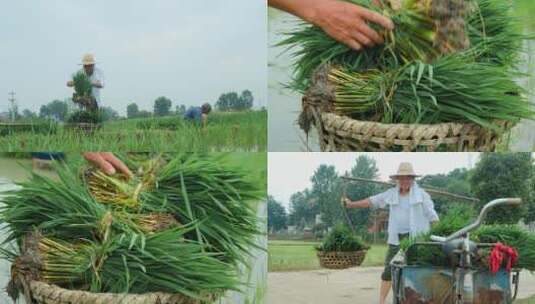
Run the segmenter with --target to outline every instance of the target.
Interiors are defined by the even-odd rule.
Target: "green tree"
[[[40,111],[40,117],[48,118],[52,118],[57,120],[64,121],[67,116],[69,107],[67,102],[58,100],[55,100],[45,105],[41,106]]]
[[[311,192],[313,196],[320,208],[322,221],[328,226],[332,226],[338,222],[343,221],[343,208],[340,202],[342,193],[342,184],[338,176],[334,166],[320,165],[311,178],[312,185]]]
[[[478,205],[479,209],[488,202],[494,199],[508,197],[521,197],[524,201],[523,206],[514,208],[509,206],[504,206],[493,209],[487,217],[487,223],[507,223],[512,224],[516,223],[522,218],[527,215],[527,210],[530,203],[530,193],[533,174],[532,172],[533,164],[531,153],[484,153],[475,168],[470,180],[473,193],[481,200]]]
[[[535,222],[535,165],[534,163],[532,167],[531,165],[531,179],[529,187],[530,187],[529,198],[529,203],[527,207],[527,213],[525,217],[526,224],[527,223]]]
[[[176,105],[175,110],[175,114],[181,116],[185,114],[186,110],[186,106],[184,105]]]
[[[421,178],[419,182],[420,185],[439,189],[448,192],[468,196],[475,196],[471,191],[470,180],[469,180],[471,171],[465,168],[458,168],[446,174],[441,174],[427,175]],[[446,213],[449,209],[452,203],[472,204],[468,202],[461,202],[458,200],[443,196],[439,196],[435,195],[433,199],[436,211],[441,215]]]
[[[136,103],[132,103],[127,106],[127,118],[130,118],[128,119],[139,117],[139,109],[137,104]]]
[[[295,225],[302,229],[306,226],[312,227],[314,224],[316,215],[319,214],[319,206],[316,200],[314,200],[311,193],[309,189],[305,189],[304,191],[295,193],[290,197],[290,211],[288,219],[288,223],[291,225]]]
[[[239,98],[239,105],[237,109],[240,110],[247,110],[251,109],[253,105],[254,99],[252,92],[249,90],[244,90],[241,94]]]
[[[148,118],[152,116],[152,113],[148,111],[144,110],[140,110],[138,114],[138,118]]]
[[[287,214],[285,209],[281,203],[277,201],[270,195],[267,200],[268,204],[268,230],[276,232],[286,228],[287,226]]]
[[[172,104],[171,100],[167,98],[162,96],[163,97],[158,97],[154,102],[154,115],[157,116],[164,116],[169,115]]]
[[[115,120],[119,119],[119,115],[117,111],[110,107],[101,107],[100,110],[101,110],[102,120],[104,121]]]
[[[375,160],[365,155],[362,155],[357,158],[355,163],[350,172],[350,176],[369,179],[378,179],[379,175],[379,171]],[[347,183],[346,194],[349,199],[354,200],[359,200],[364,199],[384,191],[384,189],[374,183],[358,182],[353,183]],[[347,210],[349,216],[353,225],[356,230],[363,231],[367,229],[371,211],[369,208],[364,208],[360,209],[351,209]]]
[[[215,106],[219,111],[228,111],[236,109],[237,105],[240,103],[240,99],[238,94],[235,92],[231,92],[227,93],[221,94],[216,103]]]
[[[24,109],[22,112],[22,118],[25,119],[33,119],[37,117],[37,114],[28,109]]]

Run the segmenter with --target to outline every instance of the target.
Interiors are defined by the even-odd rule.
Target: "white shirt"
[[[430,230],[430,223],[439,219],[437,214],[434,208],[434,204],[429,194],[422,189],[414,182],[408,195],[404,196],[399,195],[399,187],[392,188],[380,194],[370,197],[370,200],[373,208],[384,208],[389,207],[388,243],[394,245],[399,245],[399,234],[409,233],[410,237],[414,237],[426,233]]]
[[[89,76],[90,81],[94,84],[98,80],[102,86],[103,89],[104,87],[104,76],[102,70],[94,66],[94,70],[91,76]],[[95,99],[99,107],[102,107],[101,103],[100,90],[102,89],[94,86],[92,88],[92,95]],[[85,73],[84,69],[80,70]]]
[[[407,193],[407,195],[400,195],[399,198],[399,209],[397,216],[396,216],[398,220],[397,223],[397,230],[399,234],[405,234],[410,233],[410,197]]]

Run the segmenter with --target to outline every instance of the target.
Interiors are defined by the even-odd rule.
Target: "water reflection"
[[[275,46],[283,38],[281,33],[288,32],[297,26],[298,19],[288,14],[270,8],[268,15],[269,27],[268,41],[270,46],[268,60],[269,78],[268,82],[269,116],[268,128],[269,132],[269,151],[320,151],[316,132],[313,128],[308,140],[297,125],[296,121],[301,109],[301,95],[284,88],[284,84],[290,80],[292,71],[291,64],[292,63],[289,52],[284,52],[284,48]],[[535,151],[535,121],[522,121],[511,133],[509,140],[509,149],[516,151]],[[529,78],[520,80],[523,86],[530,91],[529,101],[535,106],[535,41],[526,42],[526,53],[523,57],[522,70],[530,75]],[[535,34],[535,20],[531,17],[535,12],[535,0],[514,0],[515,14],[524,21],[525,32]]]

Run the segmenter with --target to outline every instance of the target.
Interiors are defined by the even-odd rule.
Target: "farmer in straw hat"
[[[347,198],[342,198],[343,207],[350,208],[389,208],[388,237],[388,249],[385,261],[385,267],[381,277],[382,280],[380,292],[380,304],[384,304],[392,285],[391,280],[391,269],[389,265],[393,258],[399,250],[400,240],[407,237],[413,237],[428,232],[432,224],[439,220],[437,213],[434,209],[434,205],[428,193],[418,186],[415,180],[418,176],[414,171],[411,163],[404,162],[399,165],[398,172],[390,177],[397,181],[397,186],[377,195],[358,201],[352,201]]]
[[[104,86],[104,78],[103,74],[101,70],[95,67],[96,62],[94,56],[91,54],[87,54],[83,56],[81,65],[83,66],[83,71],[89,78],[92,84],[92,95],[97,103],[97,108],[101,103],[100,95],[100,91]],[[67,87],[73,87],[75,83],[71,80],[67,82]]]
[[[393,30],[394,24],[389,18],[371,10],[347,1],[337,0],[268,0],[268,5],[277,8],[292,14],[323,29],[323,31],[334,39],[356,50],[360,50],[365,47],[371,47],[384,42],[383,37],[368,24],[373,23],[379,25],[383,28],[389,30]],[[399,9],[401,5],[401,0],[388,0],[392,8]],[[373,3],[379,6],[388,2],[385,0],[373,0]]]

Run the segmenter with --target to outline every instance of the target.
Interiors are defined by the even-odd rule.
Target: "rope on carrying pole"
[[[347,198],[347,185],[348,183],[344,181],[342,191],[342,197],[341,199],[343,204],[342,205],[343,212],[346,219],[348,225],[353,233],[354,235],[356,232],[356,231],[350,218],[346,208],[344,200]]]

